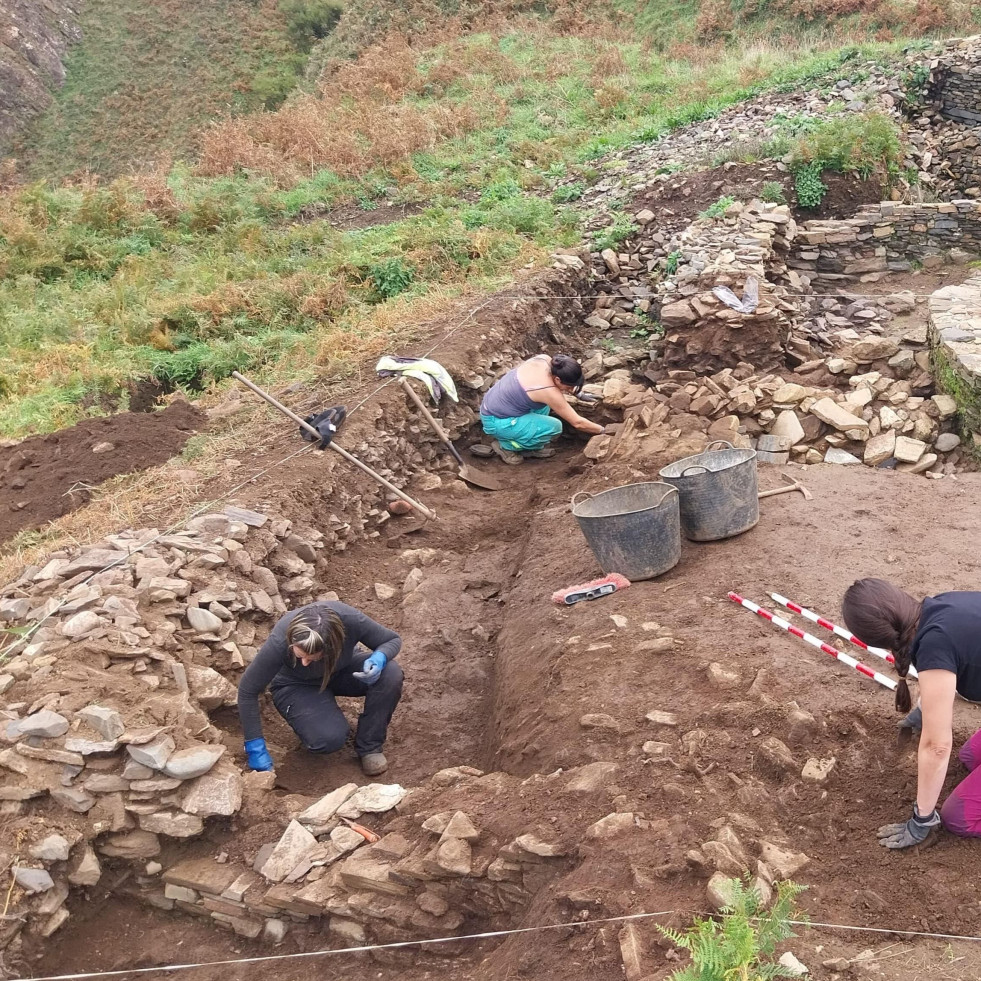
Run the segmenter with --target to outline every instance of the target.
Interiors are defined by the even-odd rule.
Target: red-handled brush
[[[630,581],[625,577],[619,574],[613,573],[593,581],[568,587],[557,591],[552,594],[552,601],[561,605],[571,605],[584,600],[593,600],[610,594],[620,589],[627,589],[630,585]]]

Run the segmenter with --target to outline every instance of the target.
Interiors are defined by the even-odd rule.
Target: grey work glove
[[[918,704],[914,709],[907,714],[904,718],[897,723],[897,741],[900,748],[904,748],[908,745],[914,734],[922,731],[922,712],[921,708]]]
[[[920,815],[914,803],[913,815],[908,821],[899,823],[891,824],[880,827],[877,833],[880,845],[892,850],[906,848],[920,844],[928,837],[932,830],[941,825],[941,818],[936,809],[926,816]]]

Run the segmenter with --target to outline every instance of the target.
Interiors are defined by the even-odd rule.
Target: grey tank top
[[[480,414],[500,418],[510,418],[525,415],[539,408],[541,404],[532,400],[521,384],[517,374],[520,365],[505,374],[486,394],[480,406]],[[530,391],[541,390],[536,388]]]

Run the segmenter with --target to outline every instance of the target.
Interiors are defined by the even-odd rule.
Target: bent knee
[[[543,428],[552,436],[556,436],[562,432],[563,426],[562,420],[554,416],[549,416],[544,421]]]
[[[318,733],[310,738],[301,740],[307,750],[314,753],[327,754],[337,752],[343,748],[350,731],[350,727],[346,725],[343,730],[338,729],[327,732]]]
[[[981,807],[978,803],[966,799],[955,789],[940,808],[940,815],[944,828],[952,834],[962,837],[981,837]]]
[[[390,660],[385,666],[377,684],[388,689],[397,690],[401,691],[404,679],[404,674],[401,665],[396,661]]]

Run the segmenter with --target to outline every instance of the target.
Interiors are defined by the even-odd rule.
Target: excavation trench
[[[817,652],[798,648],[724,599],[731,588],[763,601],[772,588],[835,618],[845,584],[876,569],[877,557],[901,563],[907,587],[921,593],[964,587],[977,568],[981,483],[975,473],[933,483],[903,472],[817,465],[804,473],[815,500],[786,496],[766,500],[758,527],[725,543],[684,544],[681,564],[663,576],[593,603],[563,609],[550,602],[551,592],[601,573],[568,508],[571,495],[654,478],[659,467],[704,445],[705,433],[648,434],[623,456],[590,462],[575,437],[562,437],[556,458],[506,469],[498,460],[476,462],[507,480],[502,492],[473,491],[457,479],[455,464],[394,384],[348,417],[343,444],[423,499],[440,517],[409,533],[415,519],[392,517],[376,486],[324,454],[308,453],[233,504],[269,514],[272,522],[243,534],[237,570],[267,568],[283,610],[331,592],[403,634],[406,692],[389,734],[390,780],[415,791],[392,815],[368,818],[378,831],[423,847],[425,821],[462,810],[479,829],[468,876],[418,881],[393,899],[371,890],[327,897],[320,915],[296,906],[261,909],[257,915],[289,922],[282,953],[348,945],[331,921],[352,922],[376,942],[669,910],[677,926],[705,907],[705,882],[713,871],[796,878],[811,887],[802,902],[816,920],[953,933],[972,932],[974,854],[949,837],[925,854],[882,859],[870,831],[906,808],[915,779],[915,760],[894,747],[889,697]],[[269,946],[216,929],[203,899],[174,907],[143,860],[106,859],[100,884],[71,892],[69,920],[43,943],[25,933],[34,974],[124,968],[269,953]],[[542,348],[586,353],[582,306],[568,296],[586,291],[568,269],[532,299],[502,296],[474,324],[446,326],[437,357],[460,383],[462,402],[440,409],[461,450],[477,437],[475,408],[490,376]],[[372,952],[372,957],[414,980],[438,969],[482,981],[508,976],[621,979],[626,949],[636,947],[645,975],[666,976],[670,947],[647,923],[636,937],[618,924],[422,950]],[[209,818],[202,836],[181,841],[167,838],[155,859],[166,871],[195,858],[213,869],[250,868],[261,847],[279,839],[293,814],[347,781],[363,782],[352,756],[312,757],[267,703],[262,714],[278,771],[274,790],[247,793],[237,813]],[[177,634],[184,665],[214,668],[234,686],[242,672],[222,627],[216,641]],[[261,643],[281,609],[243,611],[232,629],[242,662]],[[244,766],[236,714],[226,693],[210,711],[214,734],[238,767]],[[834,933],[809,942],[825,957],[857,955],[868,943]],[[326,976],[366,977],[378,967],[348,955],[323,963]],[[918,910],[892,910],[888,900],[914,881],[924,900]],[[234,970],[270,981],[296,977],[294,963]],[[14,814],[13,832],[50,813],[31,797]],[[801,778],[811,758],[834,762],[823,783]],[[958,706],[957,741],[978,727],[971,706]],[[526,835],[551,854],[530,857],[514,844]],[[140,691],[133,668],[116,674],[121,689]],[[630,371],[630,359],[612,353],[607,369]],[[761,486],[775,486],[777,473],[761,466]],[[969,977],[978,975],[977,954],[965,954]],[[222,970],[202,968],[197,977],[223,977]]]

